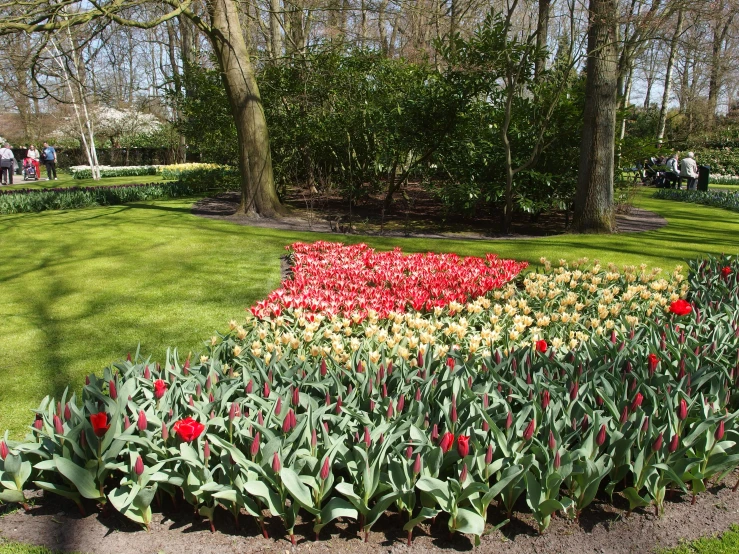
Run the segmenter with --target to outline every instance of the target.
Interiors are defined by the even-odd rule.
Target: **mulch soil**
[[[709,487],[709,491],[698,496],[696,504],[691,506],[690,495],[675,495],[667,501],[664,515],[656,518],[652,509],[638,510],[627,517],[627,504],[617,492],[612,503],[604,495],[584,510],[579,521],[555,518],[546,534],[537,535],[535,522],[526,513],[516,512],[508,525],[483,537],[480,547],[475,550],[470,538],[461,535],[449,536],[446,518],[439,517],[435,523],[417,527],[412,547],[406,547],[406,537],[400,515],[387,513],[375,525],[366,544],[359,536],[357,523],[337,521],[323,529],[320,542],[314,542],[311,522],[301,523],[296,527],[297,546],[292,546],[278,518],[267,518],[267,528],[271,538],[265,540],[251,516],[242,514],[237,529],[230,514],[222,510],[216,512],[216,532],[212,533],[206,520],[193,514],[192,507],[180,501],[177,508],[168,500],[155,512],[150,531],[146,531],[111,509],[106,515],[89,503],[87,516],[82,516],[73,503],[59,497],[34,491],[34,505],[27,510],[4,507],[6,513],[0,517],[0,540],[32,543],[63,551],[115,554],[174,553],[181,552],[250,554],[303,552],[357,554],[475,551],[481,554],[581,554],[590,553],[605,554],[648,553],[675,546],[682,541],[722,532],[739,521],[739,493],[733,493],[730,487],[738,477],[738,473],[728,477],[725,484]],[[500,521],[500,513],[491,506],[489,521],[494,524]]]
[[[545,212],[535,216],[528,214],[516,214],[509,234],[503,235],[500,231],[500,213],[481,211],[470,217],[447,217],[442,205],[417,185],[410,185],[405,198],[400,197],[386,213],[380,197],[369,197],[349,210],[347,204],[338,197],[310,195],[308,191],[293,188],[283,201],[289,211],[288,215],[279,219],[251,218],[236,213],[241,193],[231,192],[200,200],[192,207],[192,214],[204,217],[229,221],[237,224],[302,232],[309,231],[328,233],[394,237],[406,237],[475,240],[486,240],[498,238],[515,239],[557,235],[568,233],[567,218],[562,211]],[[651,231],[667,225],[666,220],[655,213],[632,207],[629,212],[616,214],[618,233]]]

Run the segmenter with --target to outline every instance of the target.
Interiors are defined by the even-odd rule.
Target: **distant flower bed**
[[[706,192],[693,190],[658,189],[653,198],[695,203],[727,209],[733,211],[739,211],[739,191],[715,190],[710,190]]]
[[[159,170],[159,166],[149,165],[151,166],[123,166],[119,167],[111,166],[99,166],[101,178],[120,177],[127,177],[153,175],[157,174]],[[74,166],[70,168],[74,179],[92,179],[92,172],[89,166]]]
[[[710,179],[711,184],[735,185],[739,185],[739,176],[733,175],[719,175],[711,174]]]

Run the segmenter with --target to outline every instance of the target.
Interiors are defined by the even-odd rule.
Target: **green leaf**
[[[329,500],[329,501],[323,508],[320,513],[320,523],[316,523],[314,526],[314,532],[319,533],[322,528],[335,519],[341,517],[351,518],[357,521],[358,515],[357,510],[348,502],[342,498],[334,497]]]
[[[404,525],[403,529],[407,531],[411,530],[424,520],[432,518],[436,516],[440,511],[432,508],[424,507],[420,511],[417,516],[411,519]]]
[[[0,501],[8,503],[22,503],[26,502],[25,496],[22,491],[15,490],[9,489],[4,489],[0,491]]]
[[[70,460],[59,457],[55,458],[57,468],[60,473],[74,485],[82,497],[95,500],[102,498],[96,484],[91,472],[79,466]]]
[[[280,478],[294,500],[300,504],[305,509],[311,513],[317,514],[321,511],[315,507],[309,490],[300,480],[299,476],[290,468],[284,466],[280,472]]]
[[[485,520],[480,515],[465,508],[460,508],[457,513],[456,526],[452,528],[452,521],[450,518],[450,529],[459,533],[472,534],[478,536],[482,535],[485,529]]]
[[[638,507],[643,507],[647,506],[651,503],[639,495],[638,491],[633,487],[628,487],[621,493],[626,497],[629,502],[630,510],[634,511],[633,510]]]

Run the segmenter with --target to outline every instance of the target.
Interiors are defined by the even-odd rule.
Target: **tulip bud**
[[[600,395],[596,395],[596,403],[599,407],[603,405],[604,404],[604,400],[603,399]]]
[[[282,403],[282,399],[279,395],[278,398],[276,402],[274,413],[278,416],[281,412]]]
[[[272,469],[275,473],[279,473],[281,469],[281,464],[279,456],[277,452],[275,452],[273,456],[272,463]]]
[[[270,391],[269,382],[265,381],[263,388],[263,396],[264,398],[268,398],[270,395]]]
[[[493,455],[493,447],[492,443],[490,443],[487,448],[486,454],[485,457],[485,464],[488,465],[492,463]]]
[[[230,407],[229,414],[229,419],[231,422],[238,417],[239,413],[239,407],[236,401],[232,402],[232,403]]]
[[[384,400],[386,398],[388,393],[387,391],[387,387],[386,383],[383,383],[382,386],[381,392],[381,396]]]
[[[560,453],[556,452],[553,463],[553,467],[556,471],[560,468],[561,464],[561,460]]]
[[[642,393],[637,393],[634,398],[631,405],[630,410],[632,413],[636,411],[641,405],[643,400],[643,396]]]
[[[433,424],[432,430],[430,438],[433,443],[437,441],[439,437],[438,426],[437,424]]]
[[[9,453],[9,449],[5,441],[0,441],[0,458],[4,461],[8,455]]]
[[[512,423],[512,413],[509,411],[507,415],[505,425],[505,429],[507,430],[511,427]]]
[[[64,419],[65,421],[69,421],[71,418],[71,410],[68,403],[66,403],[64,407]]]
[[[207,461],[209,458],[211,453],[209,443],[207,439],[206,439],[203,446],[204,458]]]
[[[137,423],[137,427],[140,432],[142,432],[146,430],[148,425],[148,422],[144,411],[140,409],[138,416]]]
[[[325,377],[327,373],[327,365],[325,359],[322,359],[320,367],[320,373],[321,377]]]
[[[311,440],[310,442],[312,450],[316,447],[317,443],[317,432],[315,428],[312,428],[311,433]]]
[[[416,402],[420,402],[422,398],[421,392],[420,388],[416,388],[415,396],[415,400]]]
[[[419,349],[417,360],[418,367],[423,367],[424,365],[424,359],[423,354]]]
[[[596,442],[598,446],[602,446],[605,442],[606,438],[606,428],[605,424],[602,424],[599,432],[596,438]]]
[[[328,456],[324,457],[324,461],[320,472],[320,476],[321,480],[325,481],[328,477],[330,473],[330,464]]]
[[[467,477],[468,473],[467,464],[465,463],[464,462],[463,467],[460,476],[460,483],[464,483]]]
[[[655,440],[652,445],[652,449],[655,453],[661,449],[663,442],[663,435],[664,434],[660,433],[659,434]]]
[[[454,394],[452,397],[452,401],[450,417],[452,423],[456,423],[457,419],[458,421],[456,402],[456,397]]]
[[[127,430],[131,425],[131,423],[128,415],[125,415],[124,418],[124,430]]]
[[[341,413],[342,403],[342,397],[338,395],[336,403],[336,407],[335,409],[337,414],[339,414]]]
[[[209,394],[209,403],[213,403],[215,399],[213,394],[211,391]]]
[[[63,425],[60,418],[55,414],[53,417],[53,423],[54,429],[56,434],[61,435],[65,434],[64,433]]]
[[[533,418],[528,424],[523,433],[523,439],[526,441],[531,440],[534,434],[535,428],[535,421]]]
[[[645,416],[641,429],[642,434],[643,433],[646,433],[648,429],[649,425],[649,416]]]
[[[151,377],[151,372],[148,365],[146,365],[143,374],[143,378],[149,380]]]
[[[485,432],[488,432],[489,430],[489,425],[487,421],[488,420],[483,420],[482,426],[482,430]]]
[[[686,419],[688,414],[688,410],[687,403],[685,399],[681,399],[679,405],[678,404],[677,415],[678,419],[682,421]]]
[[[628,406],[625,405],[623,409],[621,414],[620,423],[621,425],[625,424],[628,419],[629,414],[628,411]]]
[[[541,401],[542,411],[546,411],[549,405],[550,401],[550,394],[548,390],[544,390],[542,393],[541,397]]]
[[[570,401],[574,401],[577,398],[579,390],[579,386],[577,381],[573,381],[573,382],[570,388]]]
[[[413,452],[413,448],[410,444],[406,449],[406,457],[408,460],[412,459]]]
[[[589,419],[587,414],[585,414],[582,421],[581,426],[581,432],[583,433],[587,432],[587,431],[589,427]]]
[[[212,383],[212,380],[210,374],[206,379],[205,383],[205,387],[206,391],[210,391]]]
[[[439,445],[443,453],[448,452],[451,448],[454,442],[454,435],[450,432],[446,432],[441,438]]]
[[[87,442],[86,435],[84,430],[82,430],[79,436],[79,443],[80,447],[84,450],[87,446]]]
[[[394,401],[390,400],[388,405],[387,412],[387,418],[390,419],[393,417],[393,402]]]
[[[109,395],[112,400],[116,400],[118,395],[117,396],[117,391],[116,386],[114,380],[110,380],[109,383]]]
[[[679,435],[675,434],[672,438],[670,442],[669,449],[669,453],[673,453],[678,449],[679,445]]]
[[[422,465],[422,459],[420,453],[417,453],[416,456],[413,469],[414,474],[418,475],[421,471]]]
[[[139,455],[135,463],[134,467],[134,471],[137,476],[141,476],[143,474],[144,470],[144,466],[142,457]]]
[[[259,431],[257,431],[252,441],[250,449],[251,458],[255,458],[259,452],[260,448],[260,444],[261,436]]]
[[[725,425],[724,420],[720,420],[715,432],[714,436],[716,441],[720,441],[723,439],[725,431]]]
[[[292,402],[294,406],[298,406],[300,403],[300,391],[298,387],[293,388],[292,398]]]
[[[162,425],[161,432],[162,438],[165,442],[167,440],[169,435],[168,430],[168,429],[165,422],[163,421],[162,420]]]

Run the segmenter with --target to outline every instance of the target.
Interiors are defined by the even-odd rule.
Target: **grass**
[[[662,554],[739,554],[739,526],[734,525],[720,537],[705,537],[692,542],[681,545],[673,549],[662,551]]]
[[[144,184],[159,183],[164,181],[160,175],[135,176],[123,177],[112,177],[101,179],[97,181],[91,179],[73,179],[71,174],[58,169],[58,181],[47,181],[45,169],[43,165],[39,176],[44,180],[34,181],[23,181],[22,176],[14,175],[14,185],[10,186],[3,186],[0,190],[27,189],[40,189],[97,186],[109,186],[135,184]]]
[[[181,353],[196,352],[217,329],[224,329],[230,318],[243,319],[244,310],[279,285],[279,257],[293,241],[336,240],[355,243],[364,240],[381,250],[400,246],[406,251],[453,251],[465,255],[481,255],[488,252],[536,263],[543,255],[552,260],[587,257],[620,264],[644,264],[670,269],[690,258],[711,253],[735,252],[739,243],[739,220],[721,209],[650,199],[651,190],[641,189],[637,198],[638,205],[659,213],[669,220],[669,226],[653,232],[624,235],[571,235],[504,241],[477,241],[375,238],[294,232],[239,226],[226,222],[198,218],[190,214],[191,200],[179,199],[67,211],[0,216],[0,422],[0,430],[9,429],[12,435],[21,438],[32,418],[31,411],[47,393],[59,396],[67,385],[78,389],[87,373],[94,372],[134,351],[140,342],[142,352],[161,360],[168,346],[178,346]]]
[[[40,546],[36,546],[15,542],[2,542],[0,538],[0,554],[61,554],[56,551],[53,551],[45,547]]]

